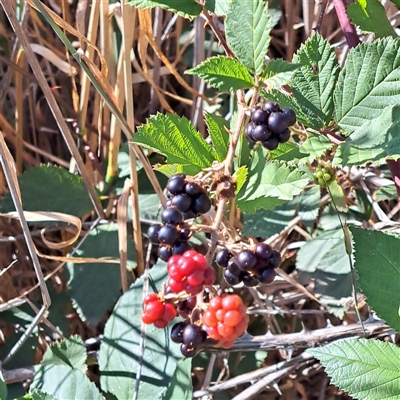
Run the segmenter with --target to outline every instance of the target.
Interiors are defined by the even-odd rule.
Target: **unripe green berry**
[[[323,172],[319,170],[314,174],[314,176],[316,179],[320,179],[323,178]]]
[[[329,173],[324,173],[323,176],[323,178],[327,183],[331,181],[332,177]]]
[[[327,186],[326,182],[322,179],[318,179],[317,181],[318,183],[321,187],[325,187]]]

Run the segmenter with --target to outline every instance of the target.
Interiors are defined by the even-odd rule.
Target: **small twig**
[[[193,393],[193,397],[201,397],[210,393],[214,393],[226,390],[235,387],[239,385],[248,383],[253,380],[261,378],[277,372],[289,367],[297,366],[303,362],[309,360],[313,358],[310,354],[304,352],[300,356],[290,359],[292,360],[285,361],[247,373],[241,375],[233,378],[212,386],[206,390],[200,390]]]
[[[204,6],[202,12],[206,19],[210,27],[215,34],[219,41],[221,45],[224,49],[227,56],[231,57],[235,57],[233,53],[228,46],[228,45],[220,30],[217,28],[213,20],[208,11]]]
[[[256,336],[244,335],[236,341],[232,348],[224,350],[225,352],[242,351],[273,350],[289,348],[297,349],[314,347],[323,345],[343,338],[364,336],[362,328],[358,322],[354,324],[335,326],[330,326],[312,331],[304,331],[288,334],[271,335],[271,334]],[[365,331],[368,336],[376,333],[388,332],[392,329],[385,325],[384,320],[372,320],[364,322]],[[222,350],[207,347],[207,351],[213,352],[217,352]]]

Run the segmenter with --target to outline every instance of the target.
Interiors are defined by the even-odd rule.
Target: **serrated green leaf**
[[[193,396],[193,389],[191,373],[192,373],[192,358],[186,358],[186,359],[178,361],[175,371],[168,386],[166,393],[162,397],[163,400],[168,400],[172,399],[181,400],[192,400]]]
[[[30,396],[29,399],[36,400],[57,400],[55,397],[38,389],[33,389],[31,393],[28,395],[26,396]],[[26,397],[27,399],[29,398],[27,397]],[[25,400],[25,397],[24,398]]]
[[[267,53],[270,41],[270,33],[274,22],[269,13],[267,4],[262,0],[251,0],[247,1],[239,0],[232,0],[231,4],[227,12],[225,24],[225,28],[228,45],[240,62],[246,66],[250,73],[259,75],[262,71],[264,66],[264,60]]]
[[[360,400],[378,400],[399,399],[400,393],[400,366],[399,362],[400,356],[400,349],[394,344],[375,340],[361,339],[350,339],[337,341],[321,348],[308,349],[307,351],[319,360],[324,367],[326,372],[331,378],[331,382],[342,390],[348,392],[350,396]]]
[[[169,178],[174,175],[179,173],[183,173],[183,166],[180,164],[167,164],[163,165],[157,164],[154,168],[154,170],[161,172]]]
[[[291,142],[287,142],[280,144],[278,148],[274,150],[269,152],[268,156],[268,160],[273,161],[282,161],[289,164],[289,165],[300,164],[307,162],[307,158],[300,152],[300,148],[298,144]]]
[[[234,180],[236,184],[235,194],[238,194],[245,183],[247,178],[248,173],[248,169],[247,166],[241,166],[238,170],[237,169],[232,177]]]
[[[348,165],[362,165],[368,162],[373,162],[378,164],[382,164],[386,162],[386,158],[396,159],[400,157],[400,135],[398,134],[400,127],[400,106],[396,105],[385,108],[379,116],[371,121],[367,122],[346,139],[345,142],[339,145],[333,160],[333,165],[343,166]]]
[[[143,277],[140,277],[120,298],[105,326],[104,337],[100,347],[99,364],[101,374],[100,379],[102,390],[112,393],[119,400],[131,399],[135,389],[136,372],[139,364],[141,332],[141,316],[143,304]],[[178,359],[182,358],[178,345],[171,342],[170,337],[170,328],[158,329],[149,324],[146,328],[146,336],[145,349],[142,363],[141,378],[138,399],[157,399],[169,384],[174,373]],[[160,262],[150,270],[150,280],[151,286],[160,289],[167,279],[166,263]]]
[[[354,25],[358,25],[363,32],[374,33],[376,38],[385,37],[387,36],[398,37],[394,29],[391,25],[386,15],[385,9],[381,3],[377,0],[355,0],[354,3],[348,5],[347,9],[347,13]]]
[[[46,165],[30,168],[18,177],[18,181],[21,193],[23,209],[26,211],[47,211],[58,212],[73,215],[80,217],[88,212],[93,211],[93,206],[84,184],[80,176],[73,174],[62,168],[48,165]],[[8,192],[0,204],[0,212],[7,212],[15,210],[10,194]]]
[[[300,152],[308,155],[307,158],[308,162],[312,163],[316,159],[320,157],[326,151],[331,149],[333,145],[331,141],[324,136],[319,134],[315,134],[308,132],[308,136],[306,140],[299,148]]]
[[[90,324],[94,327],[98,324],[105,314],[113,305],[120,295],[121,287],[120,267],[118,263],[112,264],[99,263],[76,264],[69,262],[67,264],[69,293],[73,301],[73,304],[81,318]],[[76,255],[80,257],[91,257],[95,258],[108,257],[119,259],[118,234],[117,223],[110,223],[112,224],[102,225],[91,231],[85,241],[79,248]],[[135,260],[134,247],[131,243],[127,243],[128,253],[128,267],[134,268],[136,264]],[[102,290],[93,290],[93,287],[100,288]]]
[[[305,186],[309,181],[307,174],[299,171],[298,169],[288,167],[272,161],[266,163],[265,156],[266,152],[263,148],[259,148],[254,154],[251,166],[249,172],[249,177],[246,185],[242,189],[238,199],[238,207],[243,211],[253,213],[258,209],[262,208],[267,209],[272,209],[291,199],[296,195],[300,194]]]
[[[400,303],[400,238],[382,232],[366,230],[354,227],[349,227],[354,239],[355,259],[355,267],[359,280],[359,285],[363,293],[366,295],[368,303],[387,324],[400,333],[400,318],[398,314],[398,306]]]
[[[84,373],[86,373],[87,369],[86,361],[87,357],[86,350],[83,344],[82,338],[77,335],[65,339],[60,342],[56,342],[51,345],[46,351],[42,362],[42,366],[57,365],[61,365],[68,366],[73,369],[79,370]]]
[[[282,231],[293,218],[297,211],[303,223],[308,227],[311,227],[314,223],[319,211],[320,191],[316,186],[307,191],[297,196],[291,201],[281,206],[276,207],[274,210],[259,210],[254,214],[250,214],[244,213],[243,218],[243,227],[242,232],[244,236],[268,237],[273,235]]]
[[[262,77],[263,83],[267,86],[268,90],[279,89],[283,86],[289,83],[295,72],[302,65],[290,63],[282,59],[274,59],[267,64],[265,72]]]
[[[35,374],[34,379],[31,385],[32,389],[36,388],[52,395],[57,399],[81,399],[102,400],[102,396],[93,382],[91,382],[87,376],[79,370],[73,369],[65,365],[49,365],[45,366],[39,365],[35,367]]]
[[[295,72],[291,84],[291,90],[296,101],[304,113],[313,115],[313,119],[319,122],[310,128],[319,129],[330,124],[333,112],[333,93],[339,74],[339,65],[334,51],[330,46],[329,42],[317,33],[305,42],[300,48],[293,58],[293,62],[301,65],[301,68]]]
[[[205,120],[212,143],[218,158],[216,159],[222,162],[225,158],[227,154],[229,141],[229,134],[227,130],[226,130],[229,126],[228,122],[225,119],[214,114],[206,113],[205,116]]]
[[[6,400],[7,398],[7,385],[6,385],[2,374],[0,370],[0,400]]]
[[[186,118],[171,114],[163,114],[159,113],[149,118],[146,124],[139,126],[133,137],[133,142],[154,150],[161,154],[166,155],[168,164],[181,164],[185,172],[192,175],[197,173],[203,168],[210,167],[212,163],[217,157],[216,153],[206,142],[202,136]]]
[[[226,56],[217,56],[208,58],[203,62],[195,67],[186,71],[185,74],[194,75],[199,77],[211,86],[223,91],[236,91],[234,90],[249,88],[254,86],[254,80],[244,65],[237,60]]]
[[[186,18],[193,18],[200,14],[201,10],[201,5],[196,2],[196,0],[160,0],[156,1],[144,0],[126,0],[126,3],[132,6],[144,9],[156,7],[160,7],[166,10],[173,11]]]
[[[400,39],[386,38],[372,42],[362,43],[350,51],[344,69],[340,72],[338,83],[335,90],[334,97],[335,109],[334,118],[341,128],[348,132],[352,132],[362,126],[365,122],[370,121],[378,117],[386,107],[400,103],[400,57],[397,56],[400,48]]]

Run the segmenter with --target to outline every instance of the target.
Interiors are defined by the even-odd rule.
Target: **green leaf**
[[[197,173],[203,168],[210,167],[212,163],[217,157],[216,153],[206,142],[201,135],[190,122],[187,118],[171,114],[163,114],[159,113],[149,118],[146,124],[139,127],[133,138],[133,142],[154,150],[167,157],[167,162],[171,164],[181,164],[185,172],[192,175]]]
[[[397,193],[396,187],[393,183],[393,185],[384,186],[379,189],[375,192],[374,197],[375,197],[377,202],[388,200],[396,200],[398,196]]]
[[[235,194],[239,193],[241,189],[245,183],[247,178],[248,173],[248,169],[246,166],[242,166],[237,170],[236,170],[232,177],[235,180],[236,184]]]
[[[354,25],[358,25],[363,32],[374,33],[376,38],[385,37],[387,36],[398,37],[394,29],[391,25],[386,15],[385,9],[381,3],[377,0],[355,0],[355,2],[347,6],[347,13]]]
[[[386,38],[370,42],[362,43],[350,51],[343,69],[340,73],[334,95],[335,111],[334,119],[344,131],[351,132],[360,127],[366,122],[377,118],[387,106],[400,103],[400,59],[397,55],[400,48],[400,39]]]
[[[157,1],[143,0],[126,0],[126,3],[132,6],[144,9],[156,7],[160,7],[166,10],[173,11],[186,18],[193,18],[200,14],[201,10],[201,6],[194,0],[161,0]]]
[[[46,351],[42,362],[42,366],[61,365],[68,366],[73,369],[79,370],[84,373],[86,373],[87,369],[86,361],[87,357],[86,350],[83,344],[82,338],[77,335],[75,335],[70,338],[66,338],[60,342],[56,342],[51,345]]]
[[[0,370],[0,400],[6,400],[7,398],[7,385],[6,385],[2,374]]]
[[[261,208],[267,209],[271,209],[291,199],[296,195],[300,194],[305,186],[309,181],[307,174],[299,171],[297,168],[290,168],[273,161],[269,162],[265,162],[265,149],[259,148],[254,154],[247,183],[242,189],[238,199],[238,205],[241,210],[252,213]]]
[[[227,12],[231,2],[231,0],[214,0],[211,2],[215,2],[214,7],[212,11],[213,11],[215,15],[220,16],[225,16]],[[206,8],[210,10],[210,8],[208,8],[208,3],[210,3],[210,0],[206,0]]]
[[[350,271],[350,265],[349,258],[346,252],[344,238],[344,234],[342,229],[338,229],[333,231],[326,231],[313,239],[313,240],[308,241],[302,246],[297,255],[297,266],[298,270],[314,273],[317,269],[324,271],[337,274],[348,274]]]
[[[27,396],[31,396],[29,398],[33,400],[57,400],[55,397],[38,389],[33,389],[29,395]],[[24,398],[25,400],[25,397]]]
[[[210,137],[217,156],[217,160],[222,162],[225,158],[227,154],[229,141],[229,132],[225,129],[229,127],[228,123],[225,119],[214,114],[206,113],[205,115],[205,119]]]
[[[94,209],[86,189],[80,176],[72,174],[62,168],[42,165],[37,167],[30,168],[18,177],[18,181],[21,192],[23,208],[26,211],[48,211],[57,212],[74,215],[80,217]],[[0,212],[7,212],[15,210],[10,194],[8,192],[0,204]]]
[[[167,400],[173,399],[186,400],[192,400],[193,396],[193,389],[191,373],[192,371],[192,358],[187,358],[178,362],[174,373],[168,386],[166,393],[162,397],[162,399]]]
[[[331,231],[326,231],[307,242],[302,246],[297,255],[296,267],[298,271],[300,283],[304,285],[310,283],[312,279],[315,285],[314,292],[322,304],[327,307],[330,312],[334,313],[337,317],[342,318],[346,310],[343,304],[344,299],[348,299],[352,294],[352,283],[350,269],[350,261],[345,246],[343,229],[339,228]]]
[[[159,198],[157,194],[139,194],[139,212],[141,220],[146,220],[155,222],[159,220],[160,212],[161,207]],[[128,207],[128,218],[131,219],[133,218],[132,213],[132,207]],[[128,202],[131,203],[131,195]]]
[[[334,181],[330,182],[327,188],[334,204],[337,210],[339,211],[346,212],[348,208],[346,201],[346,195],[345,195],[341,186],[336,180],[332,180]]]
[[[304,224],[311,228],[315,220],[318,215],[320,198],[320,191],[318,187],[314,187],[307,191],[297,196],[291,201],[275,208],[274,210],[259,210],[254,214],[250,214],[244,213],[243,218],[243,235],[247,236],[264,237],[268,237],[273,235],[282,231],[293,218],[297,212]]]
[[[382,232],[366,230],[360,228],[350,227],[354,239],[355,259],[355,267],[359,278],[358,282],[362,292],[366,295],[368,303],[381,318],[385,320],[387,324],[400,333],[400,318],[398,314],[398,309],[400,302],[400,292],[399,288],[400,276],[400,238]]]
[[[304,160],[305,163],[307,160],[303,153],[300,152],[300,146],[295,143],[291,142],[286,142],[281,144],[280,144],[278,148],[274,150],[269,152],[268,156],[268,160],[273,161],[273,160],[278,161],[282,161],[289,164],[300,164],[304,162],[299,160]]]
[[[101,375],[100,379],[102,390],[113,394],[119,400],[131,399],[135,389],[136,373],[139,365],[141,318],[143,303],[143,277],[140,277],[120,298],[105,326],[104,337],[100,347],[99,364]],[[170,328],[158,329],[152,325],[146,327],[146,336],[145,347],[142,364],[141,379],[138,396],[139,399],[157,399],[169,384],[174,373],[178,359],[183,358],[180,353],[179,346],[170,341]],[[165,263],[160,262],[150,270],[150,279],[151,287],[161,288],[167,278],[167,273]]]
[[[233,58],[225,56],[218,56],[214,57],[211,57],[195,67],[186,71],[185,74],[194,75],[199,77],[211,86],[223,91],[231,91],[248,88],[254,86],[254,80],[244,65],[237,60]]]
[[[291,90],[296,101],[304,113],[313,115],[313,119],[319,122],[310,128],[319,129],[330,124],[333,112],[333,93],[339,74],[339,65],[334,51],[330,46],[329,42],[317,33],[305,42],[294,56],[292,62],[301,64],[301,68],[295,73],[291,83]]]
[[[76,264],[69,262],[67,265],[69,294],[73,300],[73,304],[83,321],[86,321],[94,327],[100,322],[107,310],[111,308],[120,295],[121,289],[121,284],[120,267],[118,263],[99,263]],[[118,240],[118,230],[116,223],[102,225],[91,231],[85,241],[80,247],[75,256],[84,257],[92,257],[96,258],[105,257],[109,257],[119,259]],[[135,264],[134,252],[132,243],[128,243],[128,267],[133,268]],[[92,288],[100,288],[96,291]]]
[[[231,4],[228,10],[225,23],[225,28],[228,45],[240,62],[246,66],[250,73],[260,75],[263,69],[265,57],[267,53],[270,42],[270,33],[274,22],[269,13],[267,4],[262,0],[253,0],[249,1],[237,0],[232,0]]]
[[[180,164],[167,164],[163,165],[157,164],[157,166],[153,168],[155,169],[155,170],[160,172],[167,176],[168,178],[174,175],[179,173],[183,173],[183,166]]]
[[[391,0],[392,3],[396,5],[396,7],[400,9],[400,0]]]
[[[87,376],[79,370],[73,369],[65,365],[39,365],[35,367],[35,377],[30,387],[39,389],[46,393],[50,394],[57,399],[81,399],[102,400],[102,396],[93,382],[91,382]]]
[[[279,89],[290,82],[296,70],[302,66],[300,64],[296,64],[290,63],[282,59],[273,59],[267,64],[265,72],[262,77],[263,83],[267,86],[268,90],[275,89]]]
[[[377,340],[361,339],[350,339],[337,341],[321,348],[308,349],[307,351],[317,358],[323,365],[327,374],[331,377],[331,383],[346,391],[351,396],[357,399],[372,400],[392,399],[394,400],[399,398],[400,377],[400,349],[394,344]]]
[[[350,165],[362,165],[368,162],[373,162],[377,164],[382,164],[386,162],[386,158],[396,159],[400,157],[400,135],[398,134],[400,127],[400,106],[396,105],[385,108],[379,116],[371,121],[367,122],[346,139],[345,142],[339,145],[333,161],[333,165],[345,166]]]
[[[328,150],[332,149],[333,143],[324,136],[320,134],[314,134],[308,131],[308,136],[305,142],[299,148],[300,152],[308,155],[307,160],[311,163],[318,158]]]

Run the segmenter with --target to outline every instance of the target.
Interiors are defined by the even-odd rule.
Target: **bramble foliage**
[[[220,92],[228,92],[238,105],[229,122],[212,111],[204,115],[208,135],[205,139],[188,118],[169,113],[152,115],[133,135],[131,142],[161,156],[153,165],[163,183],[168,176],[168,209],[178,210],[159,219],[159,201],[147,182],[139,197],[141,217],[151,227],[147,236],[159,249],[159,259],[150,272],[137,278],[121,297],[121,272],[111,263],[67,263],[68,293],[81,319],[94,327],[107,317],[98,355],[100,381],[97,387],[87,376],[87,351],[81,338],[73,336],[49,346],[41,363],[35,366],[35,375],[27,399],[101,399],[103,395],[120,400],[131,398],[137,390],[141,399],[192,399],[192,356],[204,346],[229,348],[246,327],[249,319],[240,303],[230,309],[221,305],[211,312],[212,300],[206,300],[197,308],[178,308],[193,295],[200,295],[215,279],[215,270],[194,253],[190,273],[182,274],[185,252],[196,240],[208,243],[201,231],[208,223],[207,235],[212,237],[216,207],[236,196],[234,206],[241,215],[243,224],[241,233],[225,230],[226,243],[220,237],[219,247],[227,249],[227,259],[219,262],[227,284],[250,286],[271,283],[280,260],[272,266],[271,248],[266,248],[264,260],[257,252],[254,238],[271,236],[283,230],[298,215],[310,238],[297,253],[296,266],[301,284],[315,282],[314,294],[329,311],[340,317],[347,311],[344,302],[358,288],[365,296],[370,307],[394,330],[400,331],[400,238],[393,234],[342,225],[347,218],[366,224],[373,212],[372,199],[342,185],[340,170],[353,166],[366,167],[370,162],[383,167],[389,159],[400,159],[400,42],[377,0],[357,1],[348,8],[349,16],[364,32],[374,32],[378,40],[362,43],[350,50],[342,70],[329,42],[317,33],[300,46],[291,63],[280,59],[266,61],[272,30],[281,15],[263,0],[206,1],[204,6],[194,0],[127,0],[127,4],[143,9],[157,6],[191,19],[204,12],[225,16],[225,33],[229,54],[210,57],[200,64],[186,71],[187,76],[196,76]],[[355,398],[373,400],[400,397],[400,354],[397,346],[375,340],[352,339],[336,342],[321,348],[309,350],[324,366],[333,383]],[[25,211],[55,211],[80,217],[94,209],[80,177],[58,168],[40,166],[27,171],[18,178]],[[266,99],[278,103],[279,111],[267,111],[261,124],[252,116],[254,127],[264,125],[263,135],[270,137],[273,125],[271,115],[288,112],[294,123],[280,124],[287,137],[269,151],[263,140],[252,140],[246,125],[261,99],[260,111]],[[110,222],[92,230],[76,256],[117,258],[121,253],[117,224]],[[175,308],[191,331],[204,336],[195,347],[197,337],[182,341],[183,347],[171,340],[170,333],[178,319],[163,317],[166,309]],[[143,300],[148,291],[159,296],[147,310],[143,317]],[[2,212],[13,211],[11,197],[7,194],[0,204]],[[126,255],[129,269],[136,270],[136,256],[130,248]],[[7,399],[7,388],[0,374],[0,399]],[[393,192],[380,190],[378,199],[394,198]],[[352,287],[352,264],[358,276],[357,288]],[[210,289],[206,296],[224,301]],[[193,220],[204,214],[200,229]],[[18,318],[19,309],[13,309],[9,318]],[[113,190],[121,193],[121,186],[114,182]],[[245,249],[239,251],[235,246],[240,240]],[[31,319],[24,316],[24,330]],[[37,345],[38,334],[35,330],[32,334]],[[49,321],[56,317],[50,308]],[[173,261],[166,266],[160,259]],[[321,206],[321,198],[330,204]]]

